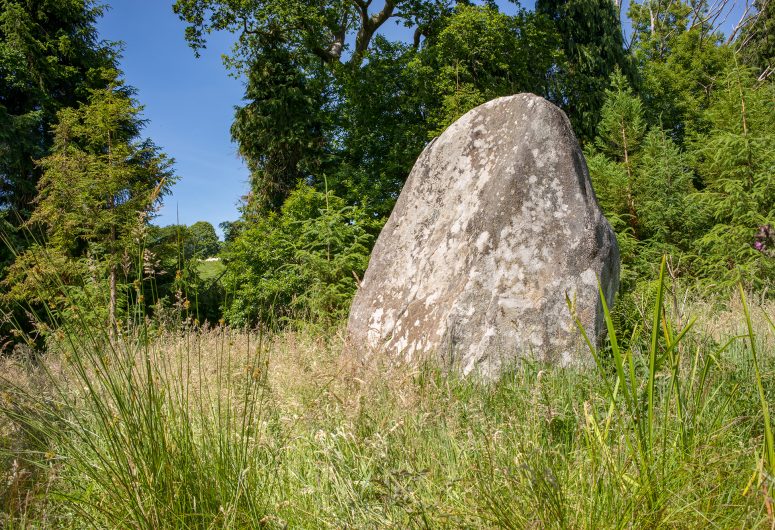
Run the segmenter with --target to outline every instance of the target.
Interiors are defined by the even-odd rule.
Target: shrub
[[[343,316],[356,289],[358,280],[366,269],[372,237],[368,231],[374,223],[362,208],[345,205],[344,201],[330,192],[320,192],[303,183],[291,193],[279,213],[268,213],[249,224],[227,248],[224,254],[228,269],[225,280],[226,290],[229,296],[224,313],[229,322],[240,325],[251,324],[259,321],[275,325],[285,323],[290,319],[303,317],[315,321],[334,322]]]

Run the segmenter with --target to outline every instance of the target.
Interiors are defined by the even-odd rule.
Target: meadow
[[[630,336],[618,336],[611,317],[609,341],[582,366],[560,368],[523,358],[496,382],[460,377],[429,362],[409,367],[378,355],[366,360],[348,354],[342,328],[325,330],[301,325],[280,332],[197,326],[186,320],[166,329],[150,321],[111,339],[104,331],[72,319],[49,337],[47,354],[36,359],[24,353],[1,360],[0,430],[2,526],[8,528],[767,528],[773,527],[773,447],[768,405],[775,394],[775,305],[765,299],[746,300],[744,292],[731,292],[725,304],[689,300],[667,286],[643,306],[642,323]]]
[[[269,528],[571,528],[775,528],[775,441],[769,409],[775,398],[775,80],[775,4],[767,1],[649,0],[538,0],[532,2],[429,0],[239,0],[148,2],[1,0],[0,16],[0,528]],[[409,365],[381,355],[355,356],[346,341],[345,321],[379,235],[425,146],[468,112],[492,99],[522,93],[539,95],[565,113],[580,145],[599,206],[615,232],[621,261],[618,301],[606,316],[607,340],[587,345],[579,328],[580,362],[563,368],[520,354],[496,382],[461,376],[431,358]],[[210,45],[232,42],[218,69],[186,75],[179,67]],[[102,16],[111,6],[122,13],[127,47],[103,30]],[[539,160],[547,146],[520,144],[521,135],[484,132]],[[239,100],[212,88],[221,74],[242,83]],[[537,238],[573,253],[562,231]],[[472,176],[440,168],[438,175],[456,186]],[[207,218],[183,225],[174,205]],[[502,173],[519,188],[532,179],[504,167]],[[142,60],[129,79],[122,69],[133,53]],[[224,189],[238,183],[240,194],[215,205]],[[188,198],[175,185],[181,178],[199,191]],[[218,147],[215,136],[234,141],[234,149]],[[236,153],[246,174],[230,171]],[[216,119],[218,102],[234,114]],[[175,53],[175,40],[191,49]]]

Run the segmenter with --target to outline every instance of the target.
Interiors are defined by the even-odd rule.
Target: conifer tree
[[[224,305],[224,315],[229,322],[240,325],[252,324],[257,321],[266,324],[287,324],[289,319],[300,317],[330,323],[345,316],[358,282],[366,268],[372,237],[369,233],[369,225],[374,222],[364,209],[345,205],[343,200],[329,191],[319,192],[305,184],[301,184],[289,195],[280,212],[270,212],[249,225],[227,246],[223,254],[228,263],[228,271],[224,278],[227,290],[235,296]]]
[[[323,134],[326,102],[325,71],[311,76],[309,69],[315,66],[315,59],[301,50],[295,50],[285,41],[281,32],[273,30],[255,37],[257,53],[248,70],[244,105],[236,109],[234,122],[231,128],[232,139],[239,144],[239,151],[251,171],[251,191],[249,209],[254,213],[279,210],[284,201],[300,180],[311,175],[321,165],[324,145]]]
[[[617,4],[609,0],[537,0],[536,12],[551,18],[560,36],[564,60],[549,70],[549,75],[558,78],[556,85],[560,93],[549,94],[550,98],[568,114],[577,135],[583,143],[594,139],[597,123],[601,116],[601,107],[606,98],[605,91],[612,73],[618,68],[628,77],[634,77],[633,62],[625,49]]]
[[[633,193],[639,204],[639,215],[642,237],[661,249],[658,255],[669,249],[674,252],[691,234],[692,216],[687,199],[694,190],[691,173],[684,155],[672,139],[662,129],[652,128],[644,139],[633,182]]]
[[[29,217],[41,169],[34,161],[49,154],[53,139],[51,132],[58,111],[66,107],[75,106],[87,99],[90,89],[106,87],[110,82],[110,73],[117,63],[115,45],[100,41],[96,31],[96,21],[104,9],[92,0],[63,0],[53,1],[3,0],[0,4],[0,220],[5,238],[12,237],[14,247],[24,247],[24,236],[13,237],[20,224]],[[4,267],[13,260],[12,251],[0,244],[0,278],[4,273]]]
[[[606,90],[606,101],[601,112],[601,119],[598,125],[598,135],[595,141],[595,145],[600,151],[611,159],[622,164],[626,176],[620,193],[625,193],[627,210],[626,214],[628,223],[636,237],[638,232],[638,215],[633,191],[634,175],[634,157],[638,151],[646,129],[646,124],[643,118],[643,111],[642,104],[639,98],[633,94],[631,87],[621,72],[617,70],[611,77],[611,88]]]
[[[709,227],[697,242],[697,251],[701,274],[708,278],[722,279],[731,282],[741,278],[749,287],[761,287],[775,277],[775,262],[754,247],[754,238],[759,227],[775,223],[775,122],[775,86],[771,83],[758,83],[755,71],[734,65],[726,72],[704,117],[710,125],[707,133],[697,136],[692,143],[696,170],[701,178],[703,188],[695,199]]]
[[[137,246],[138,231],[150,217],[154,207],[169,190],[172,180],[171,163],[150,140],[139,140],[142,123],[139,117],[140,110],[132,101],[129,90],[119,84],[105,89],[94,90],[87,103],[60,111],[54,133],[53,153],[39,161],[43,172],[38,185],[38,195],[28,226],[40,228],[46,238],[45,259],[33,249],[20,257],[12,266],[6,284],[11,285],[11,298],[51,302],[55,294],[46,292],[40,275],[30,274],[30,264],[47,263],[62,282],[76,281],[85,274],[87,261],[106,271],[108,287],[107,315],[111,329],[115,329],[118,292],[118,272],[126,254]]]

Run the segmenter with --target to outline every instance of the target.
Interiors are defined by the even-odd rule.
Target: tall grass
[[[677,330],[665,297],[667,287],[663,271],[651,316],[622,347],[606,307],[609,342],[604,349],[589,348],[596,364],[589,368],[561,369],[524,359],[494,383],[457,377],[432,365],[398,366],[389,359],[372,359],[368,366],[341,354],[341,336],[300,331],[271,335],[219,327],[158,331],[143,327],[113,340],[98,329],[67,323],[51,338],[47,355],[38,363],[3,361],[0,444],[5,470],[1,478],[4,527],[125,528],[584,528],[665,527],[769,528],[772,524],[773,448],[769,409],[774,394],[775,330],[768,318],[772,305],[751,309],[743,293],[731,304],[736,318],[704,315]]]
[[[264,502],[273,486],[273,449],[263,426],[266,368],[263,343],[248,344],[251,354],[234,357],[228,335],[222,331],[213,335],[205,360],[199,339],[191,333],[161,342],[137,336],[114,341],[98,335],[80,334],[65,324],[63,342],[50,345],[60,362],[56,367],[41,365],[48,391],[43,394],[7,379],[3,380],[6,406],[1,411],[37,449],[14,457],[23,459],[27,465],[58,475],[57,487],[48,494],[73,509],[73,517],[91,526],[106,527],[160,528],[168,525],[184,527],[217,524],[226,528],[265,516]]]

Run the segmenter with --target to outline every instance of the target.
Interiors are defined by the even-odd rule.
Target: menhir
[[[598,285],[611,305],[618,286],[619,254],[614,234],[597,203],[581,149],[563,112],[542,98],[528,93],[493,100],[467,113],[427,146],[414,166],[389,220],[377,240],[368,269],[351,307],[348,325],[349,346],[368,355],[378,350],[410,362],[433,356],[467,374],[475,371],[486,377],[495,377],[516,358],[527,357],[560,364],[578,363],[591,358],[565,300],[571,300],[575,314],[593,342],[599,342],[605,331]]]

